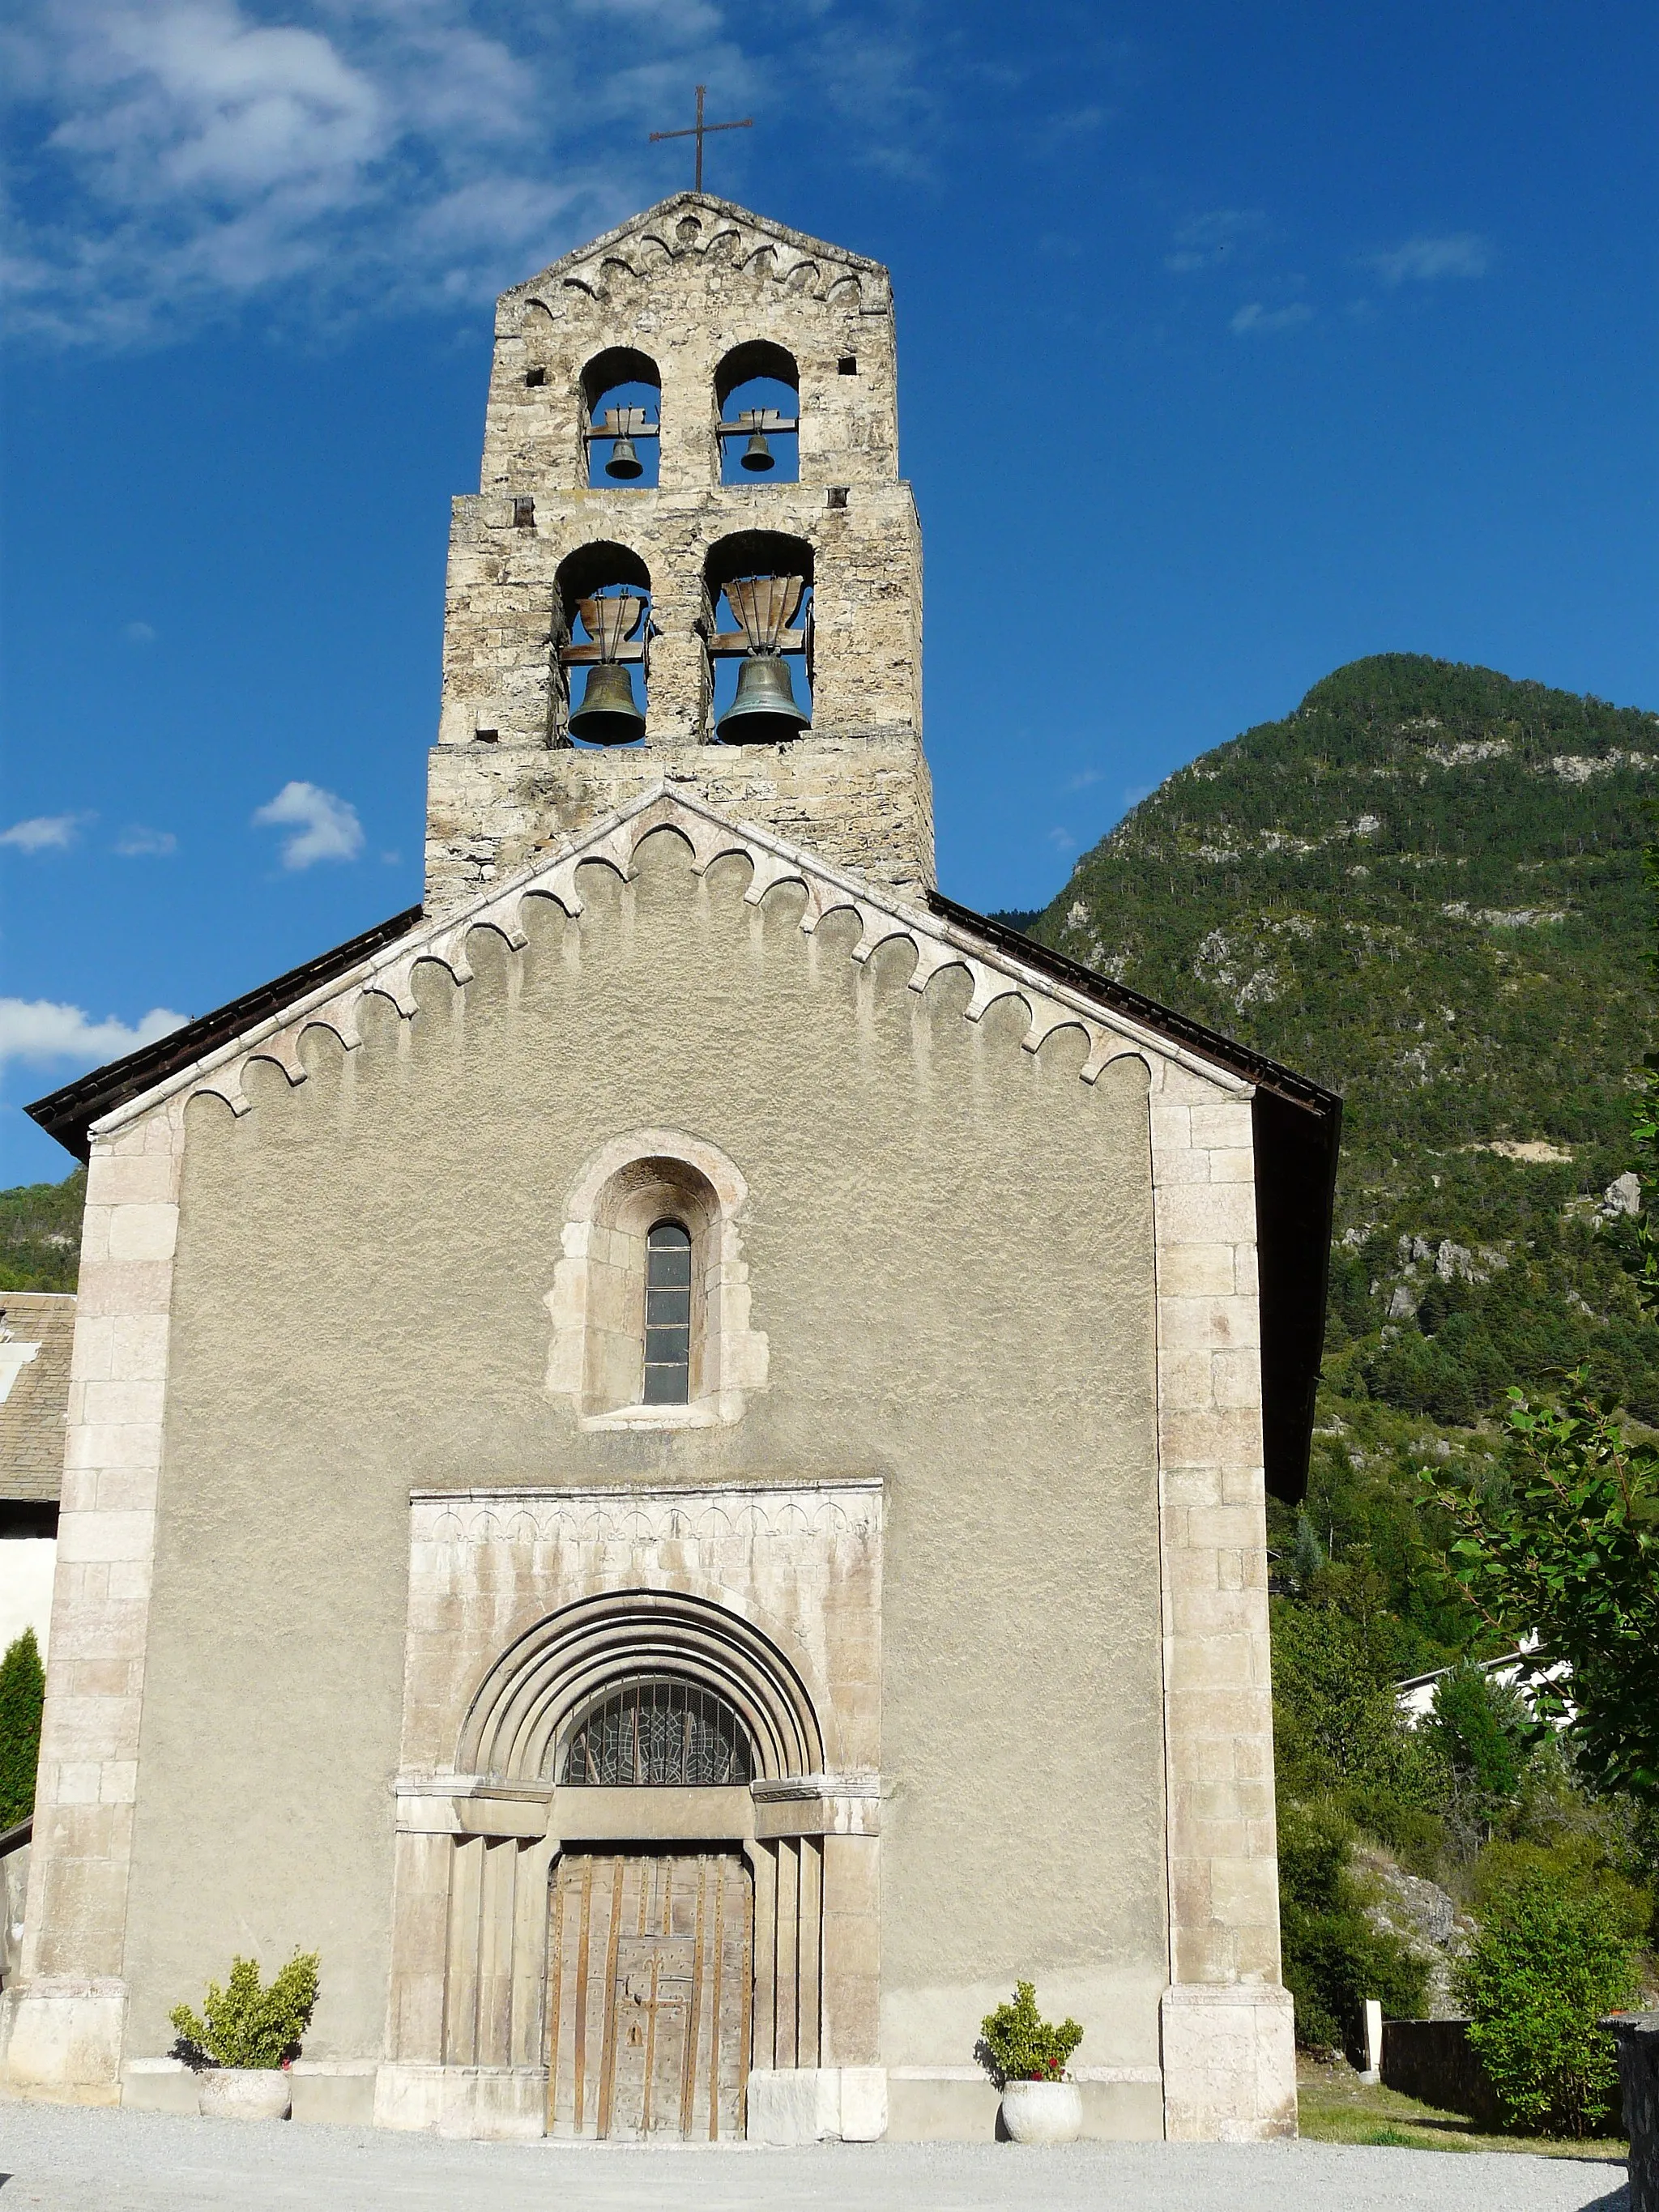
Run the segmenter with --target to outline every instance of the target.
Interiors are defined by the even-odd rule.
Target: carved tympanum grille
[[[754,1777],[749,1735],[730,1703],[713,1691],[667,1679],[629,1683],[589,1711],[569,1740],[559,1778],[562,1786],[745,1786]]]

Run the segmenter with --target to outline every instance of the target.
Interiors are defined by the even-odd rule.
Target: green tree
[[[1528,1717],[1523,1704],[1513,1692],[1496,1683],[1480,1665],[1468,1660],[1455,1666],[1437,1684],[1425,1734],[1440,1752],[1449,1784],[1447,1814],[1455,1824],[1470,1826],[1482,1840],[1488,1840],[1498,1819],[1516,1797],[1522,1780]]]
[[[1403,1723],[1395,1700],[1388,1651],[1368,1649],[1367,1625],[1331,1602],[1297,1602],[1274,1601],[1273,1620],[1276,1763],[1281,1785],[1289,1794],[1310,1798],[1354,1787],[1383,1788],[1413,1803],[1433,1793],[1440,1779],[1435,1746],[1415,1738]]]
[[[1486,1620],[1516,1638],[1536,1638],[1527,1662],[1535,1714],[1565,1726],[1582,1770],[1601,1790],[1627,1791],[1651,1808],[1659,1809],[1659,1449],[1628,1439],[1607,1407],[1589,1399],[1581,1371],[1559,1404],[1540,1407],[1512,1391],[1509,1421],[1513,1480],[1506,1491],[1485,1490],[1439,1469],[1423,1470],[1425,1488],[1457,1530],[1449,1549],[1449,1577]]]
[[[1365,1910],[1366,1896],[1351,1866],[1353,1827],[1334,1809],[1286,1804],[1280,1812],[1278,1837],[1284,1982],[1294,1996],[1297,2040],[1309,2049],[1342,2047],[1357,2040],[1363,2001],[1376,1997],[1392,2017],[1411,2017],[1421,2013],[1427,1970],[1399,1938],[1373,1924]]]
[[[1595,1896],[1574,1891],[1547,1875],[1533,1871],[1492,1899],[1480,1934],[1457,1971],[1458,1991],[1470,2014],[1469,2040],[1480,2056],[1511,2128],[1581,2136],[1606,2124],[1617,2071],[1612,2038],[1598,2024],[1602,2015],[1629,2000],[1636,1979],[1633,1948]]]
[[[30,1816],[33,1806],[44,1700],[45,1675],[33,1630],[27,1627],[0,1657],[0,1828],[9,1827]]]

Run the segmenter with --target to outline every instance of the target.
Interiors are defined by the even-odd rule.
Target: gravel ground
[[[1626,2212],[1624,2170],[1615,2164],[1510,2154],[1440,2154],[1298,2142],[1249,2147],[1083,2144],[1056,2151],[963,2145],[825,2146],[792,2151],[742,2148],[689,2150],[462,2142],[351,2127],[252,2125],[143,2113],[0,2103],[0,2212],[290,2212],[295,2206],[355,2212]]]

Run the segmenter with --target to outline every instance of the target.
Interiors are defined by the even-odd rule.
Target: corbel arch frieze
[[[671,240],[656,232],[647,233],[561,275],[561,286],[599,301],[624,284],[643,285],[677,263],[694,258],[714,261],[740,273],[769,282],[796,295],[834,301],[838,307],[851,307],[863,303],[862,276],[850,270],[827,269],[812,254],[783,252],[776,242],[727,222],[708,234],[679,235]]]
[[[384,948],[345,976],[319,988],[292,1010],[271,1018],[100,1121],[97,1133],[119,1127],[177,1091],[216,1097],[240,1117],[252,1109],[241,1079],[251,1060],[269,1060],[295,1085],[307,1077],[300,1047],[311,1027],[328,1029],[349,1053],[362,1042],[358,1019],[365,998],[380,996],[407,1022],[418,1012],[415,973],[425,963],[439,965],[463,990],[473,975],[466,945],[473,929],[493,930],[515,952],[526,947],[525,902],[549,898],[574,921],[585,911],[577,872],[591,863],[608,866],[626,883],[636,876],[638,848],[654,832],[670,828],[689,846],[691,874],[701,878],[718,860],[737,856],[750,866],[744,901],[757,908],[781,885],[798,885],[804,897],[798,928],[811,937],[830,914],[850,913],[860,927],[848,957],[862,966],[883,946],[906,939],[916,951],[908,988],[921,994],[947,969],[961,969],[969,984],[963,1015],[976,1023],[1002,998],[1018,997],[1029,1011],[1023,1047],[1033,1054],[1061,1027],[1079,1026],[1089,1042],[1079,1079],[1092,1086],[1112,1060],[1129,1053],[1143,1060],[1153,1092],[1162,1088],[1165,1066],[1176,1063],[1198,1071],[1223,1091],[1249,1096],[1244,1081],[1003,955],[975,945],[939,918],[891,902],[828,869],[811,855],[755,827],[730,820],[694,799],[661,785],[559,854],[476,899],[430,931]]]

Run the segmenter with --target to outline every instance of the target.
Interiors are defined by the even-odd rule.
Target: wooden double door
[[[564,1855],[551,1884],[548,1982],[549,2133],[637,2141],[654,2136],[708,2141],[741,2137],[744,2130],[744,2097],[750,2062],[754,1970],[752,1889],[743,1856],[736,1850],[684,1854],[632,1852]]]

